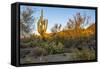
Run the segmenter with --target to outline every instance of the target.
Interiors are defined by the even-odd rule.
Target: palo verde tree
[[[32,15],[34,14],[34,10],[33,12],[32,8],[28,7],[25,7],[25,8],[21,10],[20,15],[20,30],[21,36],[25,37],[29,35],[27,34],[30,34],[32,30],[34,27],[33,28],[35,19]]]
[[[83,16],[79,13],[75,13],[77,14],[74,16],[73,15],[73,19],[69,19],[67,23],[67,27],[66,25],[67,29],[71,29],[72,30],[73,29],[78,30],[82,28],[82,24],[83,26],[89,23],[89,18],[91,17],[84,15]]]

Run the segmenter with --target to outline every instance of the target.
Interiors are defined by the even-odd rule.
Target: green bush
[[[42,44],[43,43],[36,40],[32,40],[29,42],[20,42],[21,49],[22,48],[34,47],[45,46]]]
[[[74,54],[75,59],[78,60],[76,59],[81,60],[91,60],[95,59],[95,51],[93,50],[87,49],[89,48],[85,48],[81,50],[75,49]]]
[[[64,52],[64,46],[60,41],[57,45],[55,42],[51,42],[53,43],[49,45],[52,45],[48,47],[49,54],[59,54]]]
[[[25,42],[20,42],[20,47],[23,48],[27,48],[35,46],[34,44],[36,44],[34,42],[30,41],[31,42],[23,43]]]

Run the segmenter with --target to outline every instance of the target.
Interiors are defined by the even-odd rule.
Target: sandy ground
[[[26,63],[40,63],[47,62],[51,62],[64,61],[72,61],[73,59],[71,55],[73,54],[71,53],[65,53],[61,54],[56,54],[44,56],[37,57],[33,56],[26,55],[24,58],[20,58],[20,62],[21,64]],[[23,51],[33,50],[33,48],[30,48],[26,49],[21,49],[21,53]]]

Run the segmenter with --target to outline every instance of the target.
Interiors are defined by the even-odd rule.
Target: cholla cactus
[[[44,38],[46,38],[44,36],[46,32],[48,23],[48,20],[44,19],[43,18],[43,10],[41,10],[41,15],[39,20],[37,24],[37,28],[40,35]]]

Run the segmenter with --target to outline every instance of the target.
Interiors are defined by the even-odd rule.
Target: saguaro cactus
[[[45,38],[45,34],[47,29],[48,21],[47,19],[43,19],[43,10],[41,10],[41,15],[39,20],[37,24],[37,28],[39,33],[44,40]]]

